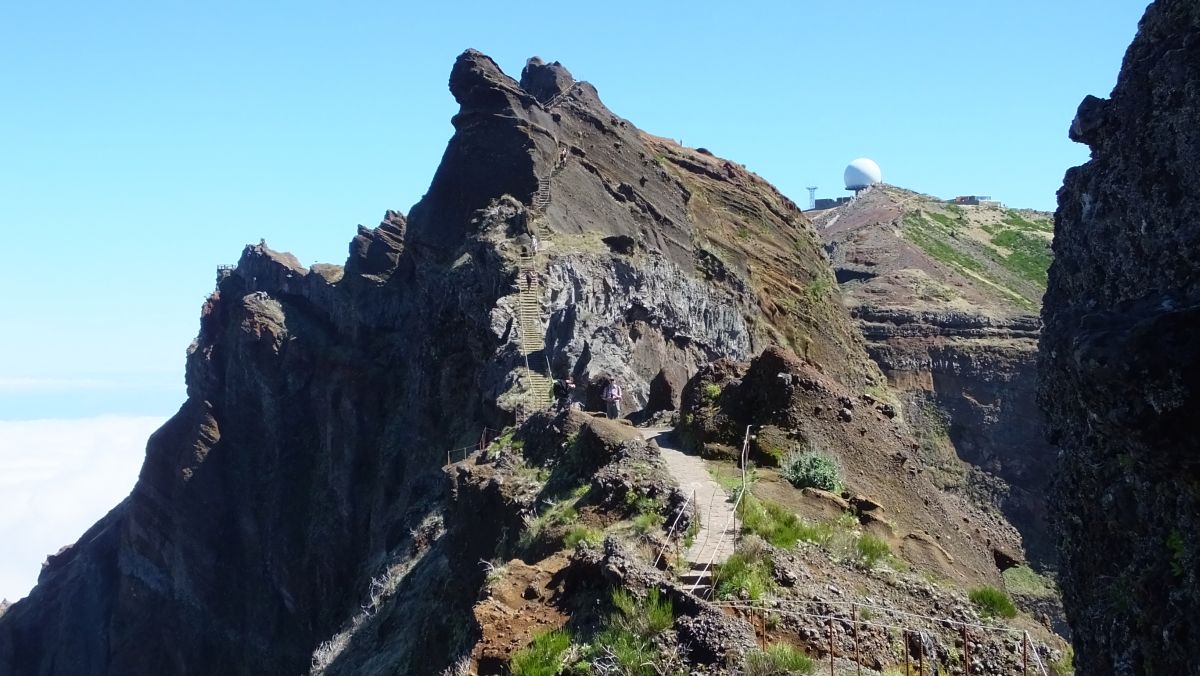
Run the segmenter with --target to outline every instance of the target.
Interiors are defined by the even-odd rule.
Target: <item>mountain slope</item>
[[[187,359],[187,402],[148,442],[145,463],[131,496],[46,565],[33,592],[0,617],[0,674],[296,674],[310,669],[315,651],[337,664],[331,641],[355,628],[376,580],[392,580],[387,598],[404,611],[379,632],[405,644],[390,653],[394,670],[434,672],[449,664],[473,636],[464,626],[479,588],[478,560],[494,548],[501,529],[474,529],[476,514],[460,512],[442,468],[448,449],[473,444],[485,427],[502,428],[536,401],[531,384],[539,361],[583,377],[585,398],[595,399],[604,376],[624,381],[626,410],[639,411],[651,401],[651,382],[663,382],[657,408],[674,406],[687,375],[714,358],[745,358],[775,340],[791,341],[838,379],[864,387],[880,378],[837,299],[817,238],[799,211],[768,184],[732,163],[646,135],[605,108],[590,85],[575,82],[562,66],[531,63],[518,84],[481,53],[468,50],[454,64],[449,87],[461,107],[449,145],[426,196],[405,216],[391,211],[376,229],[359,228],[345,266],[306,266],[264,245],[247,246],[235,270],[221,272]],[[544,251],[525,269],[526,229],[535,220],[550,232]],[[522,350],[521,321],[543,330],[546,348],[528,360]],[[554,175],[551,201],[542,217],[531,207],[541,179]],[[535,289],[540,302],[525,316],[521,288]],[[756,233],[758,246],[737,238],[742,229]]]
[[[867,191],[845,206],[810,214],[829,250],[845,302],[868,343],[868,350],[902,398],[904,414],[919,439],[922,458],[932,467],[939,485],[1000,509],[1021,532],[1029,555],[1042,566],[1054,566],[1053,537],[1046,522],[1046,487],[1050,477],[1043,467],[1053,455],[1041,432],[1041,415],[1034,398],[1039,321],[1035,313],[1044,289],[1052,226],[1047,214],[992,205],[962,206],[885,184]]]

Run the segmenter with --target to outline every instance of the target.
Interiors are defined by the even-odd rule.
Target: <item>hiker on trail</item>
[[[614,378],[610,378],[602,393],[602,398],[606,403],[608,419],[616,419],[620,417],[620,407],[622,394],[622,390],[620,386]]]
[[[554,385],[554,394],[557,401],[556,409],[561,411],[568,409],[569,401],[575,389],[575,384],[572,377],[568,375],[567,378],[555,380]]]
[[[533,287],[533,281],[532,272],[526,269],[525,274],[526,289]]]
[[[539,247],[539,241],[536,235],[531,235],[532,250],[533,254],[537,254]]]

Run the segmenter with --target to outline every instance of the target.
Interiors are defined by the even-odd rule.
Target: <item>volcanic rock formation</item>
[[[1191,0],[1161,0],[1148,7],[1109,100],[1087,96],[1070,128],[1070,137],[1091,147],[1091,161],[1067,173],[1056,217],[1055,258],[1043,312],[1040,395],[1062,455],[1052,501],[1061,538],[1060,555],[1064,601],[1073,628],[1079,674],[1197,674],[1196,655],[1200,654],[1200,448],[1193,426],[1200,412],[1200,181],[1196,164],[1200,151],[1200,5]]]
[[[187,401],[148,442],[144,466],[133,492],[70,547],[49,559],[34,590],[0,617],[0,674],[298,674],[319,662],[323,673],[350,673],[359,667],[342,653],[357,644],[391,640],[388,667],[396,673],[436,673],[472,644],[477,631],[464,623],[477,597],[480,559],[503,533],[502,517],[458,504],[442,471],[447,449],[472,444],[484,427],[503,428],[530,399],[529,382],[540,363],[589,381],[615,376],[625,384],[627,411],[645,407],[655,380],[658,407],[675,406],[686,376],[714,358],[745,358],[771,343],[790,344],[830,375],[858,389],[882,382],[837,299],[831,272],[811,227],[792,203],[742,166],[645,134],[604,107],[591,84],[576,82],[562,66],[531,61],[518,84],[481,53],[467,50],[454,64],[449,87],[461,107],[448,148],[425,197],[405,216],[389,211],[377,229],[359,228],[345,266],[311,266],[261,244],[247,247],[235,269],[220,271],[217,288],[201,309],[200,331],[187,356]],[[527,273],[518,264],[535,217],[550,235]],[[525,358],[519,345],[522,319],[545,333],[545,351]],[[387,622],[361,623],[363,609],[392,603]],[[550,201],[541,217],[529,205],[550,176]],[[527,317],[519,302],[520,288],[535,289],[541,300]]]
[[[920,453],[939,485],[1000,509],[1021,532],[1028,555],[1040,565],[1053,564],[1054,539],[1047,524],[1046,490],[1050,477],[1045,465],[1054,453],[1044,439],[1035,396],[1037,340],[1040,322],[1036,314],[1044,288],[1052,227],[1049,214],[990,205],[959,205],[883,184],[864,192],[850,204],[809,214],[827,246],[847,306],[867,341],[868,350],[902,400],[901,409],[920,442]]]

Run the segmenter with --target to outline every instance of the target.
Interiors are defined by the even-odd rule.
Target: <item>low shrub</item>
[[[552,630],[536,635],[529,645],[513,654],[510,660],[509,666],[512,676],[556,676],[562,668],[563,657],[571,643],[571,634],[565,630]]]
[[[786,674],[811,674],[816,669],[812,659],[801,651],[788,644],[772,644],[765,650],[753,650],[746,654],[743,665],[743,675],[748,676],[778,676]]]
[[[969,594],[969,599],[978,609],[982,616],[987,617],[1014,618],[1017,614],[1017,610],[1009,598],[1003,591],[990,586],[985,586],[972,590]]]
[[[593,547],[596,547],[603,543],[604,535],[602,530],[586,526],[578,525],[572,527],[568,532],[564,539],[564,546],[570,549],[574,549],[581,542]]]
[[[715,403],[721,395],[722,390],[720,386],[714,383],[709,383],[703,386],[702,392],[705,402],[711,404]]]
[[[790,453],[783,461],[779,470],[780,475],[798,488],[812,487],[832,492],[839,492],[841,488],[840,472],[836,463],[831,457],[824,453],[814,450]]]

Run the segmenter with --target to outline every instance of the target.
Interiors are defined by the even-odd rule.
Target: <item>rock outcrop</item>
[[[1109,99],[1085,98],[1070,129],[1070,137],[1091,147],[1091,161],[1067,172],[1056,217],[1055,256],[1043,312],[1040,397],[1061,452],[1052,499],[1061,540],[1062,587],[1076,647],[1078,674],[1195,674],[1200,643],[1200,444],[1193,428],[1200,409],[1200,205],[1200,5],[1190,0],[1161,0],[1148,7]]]
[[[528,397],[517,323],[521,284],[543,290],[535,316],[548,348],[530,357],[593,381],[603,375],[624,380],[627,411],[644,407],[654,389],[659,409],[675,405],[684,378],[701,364],[721,357],[742,358],[772,342],[791,343],[828,376],[861,388],[881,381],[837,297],[827,260],[809,223],[790,201],[740,165],[645,134],[604,107],[591,85],[573,79],[560,65],[530,62],[519,84],[478,51],[466,51],[453,66],[449,88],[460,105],[453,137],[425,197],[405,216],[391,211],[375,229],[358,228],[346,264],[307,267],[263,243],[247,247],[235,269],[220,271],[217,288],[202,308],[199,334],[187,353],[187,402],[148,442],[144,466],[132,494],[45,567],[33,592],[0,616],[0,674],[265,674],[364,673],[379,666],[351,647],[386,644],[387,669],[396,673],[437,673],[467,650],[478,634],[469,621],[481,578],[478,562],[505,536],[505,516],[463,502],[440,470],[449,449],[472,445],[485,427],[503,428]],[[534,280],[517,273],[540,180],[554,176],[542,223],[551,233]]]
[[[1041,432],[1041,413],[1035,402],[1036,355],[1040,321],[1036,315],[1044,285],[1052,225],[1048,214],[993,205],[959,205],[885,184],[862,193],[853,203],[810,214],[830,253],[845,302],[866,339],[869,352],[901,399],[901,410],[920,442],[920,454],[937,484],[999,509],[1021,531],[1025,550],[1036,565],[1053,567],[1055,540],[1047,524],[1046,488],[1050,477],[1043,469],[1054,453]]]

